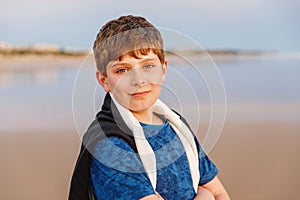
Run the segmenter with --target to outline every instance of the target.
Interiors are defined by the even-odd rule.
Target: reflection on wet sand
[[[28,84],[32,85],[37,84],[56,84],[59,78],[59,74],[66,69],[74,68],[74,69],[78,68],[85,57],[83,56],[66,56],[44,55],[40,56],[34,55],[7,55],[9,56],[2,55],[0,58],[0,87],[4,87],[6,88],[11,86],[14,84]]]
[[[5,87],[7,88],[14,84],[20,83],[21,84],[53,84],[57,83],[59,76],[60,70],[52,69],[48,69],[44,70],[31,70],[19,72],[10,72],[12,71],[2,72],[0,75],[0,87]]]

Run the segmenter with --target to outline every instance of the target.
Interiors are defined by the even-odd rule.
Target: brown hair
[[[129,16],[122,16],[117,19],[109,21],[102,27],[97,35],[93,48],[94,54],[95,59],[98,71],[102,74],[106,76],[106,67],[109,62],[117,59],[122,60],[124,55],[128,55],[137,58],[142,55],[147,55],[151,51],[158,56],[159,60],[163,64],[165,57],[163,46],[163,41],[160,32],[149,22],[145,18],[137,16],[127,15]]]

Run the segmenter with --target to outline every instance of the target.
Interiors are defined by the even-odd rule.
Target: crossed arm
[[[216,177],[206,184],[198,187],[198,191],[197,195],[194,200],[230,200],[230,198],[223,185],[219,179],[220,178]]]
[[[197,194],[194,200],[230,200],[230,198],[221,182],[218,178],[219,177],[216,177],[208,183],[202,186],[200,186],[199,185]],[[163,198],[157,193],[158,194],[149,195],[145,197],[144,197],[140,200],[162,200]]]

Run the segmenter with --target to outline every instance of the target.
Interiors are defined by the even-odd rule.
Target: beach
[[[77,72],[86,57],[45,55],[41,56],[31,56],[0,57],[0,107],[1,111],[0,120],[0,199],[11,200],[31,200],[35,199],[54,200],[62,200],[67,199],[71,176],[80,148],[81,137],[89,124],[94,118],[94,114],[98,111],[102,102],[96,94],[92,112],[87,107],[90,101],[86,101],[76,110],[84,117],[77,120],[83,124],[76,124],[72,93]],[[300,120],[299,73],[299,59],[287,60],[269,57],[265,59],[259,58],[244,59],[231,57],[224,61],[218,61],[219,67],[224,80],[227,98],[226,106],[227,110],[224,126],[218,139],[209,154],[219,169],[219,176],[233,200],[263,200],[267,199],[278,200],[293,200],[298,198],[300,160],[298,156],[300,149]],[[208,101],[201,101],[200,108],[201,112],[200,125],[197,131],[198,138],[203,142],[203,133],[207,131],[210,108]],[[86,71],[82,71],[84,82],[94,75],[94,67],[89,67]],[[187,114],[194,109],[189,102],[181,102]],[[182,74],[191,68],[183,66],[174,66]],[[198,117],[191,115],[186,117],[191,121]],[[196,93],[201,97],[204,93]],[[180,91],[187,95],[187,91]],[[199,89],[197,84],[194,89]]]
[[[217,143],[209,155],[219,169],[219,175],[230,195],[232,199],[241,199],[246,200],[255,199],[259,200],[268,199],[276,200],[297,199],[298,195],[297,190],[300,186],[299,174],[300,162],[298,155],[300,151],[300,134],[299,136],[300,125],[295,123],[277,122],[272,123],[246,122],[241,123],[227,122],[225,125],[221,135]],[[24,133],[16,134],[12,133],[0,136],[0,158],[1,166],[0,177],[1,199],[12,199],[33,200],[31,199],[60,200],[67,199],[70,180],[72,172],[80,146],[80,139],[75,130],[74,132],[49,133]]]
[[[220,176],[224,183],[232,199],[241,199],[246,200],[255,199],[259,200],[268,199],[277,200],[298,199],[298,194],[297,189],[300,186],[299,173],[300,162],[298,156],[298,152],[300,151],[299,124],[282,122],[254,123],[248,122],[246,123],[229,123],[225,124],[223,132],[217,144],[210,155],[214,159],[220,170]]]

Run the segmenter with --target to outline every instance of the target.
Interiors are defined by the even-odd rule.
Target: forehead
[[[154,61],[158,62],[160,61],[158,56],[154,53],[152,52],[154,51],[149,51],[148,53],[144,55],[140,53],[139,55],[134,54],[130,53],[125,54],[121,56],[117,59],[113,61],[109,62],[108,66],[110,66],[121,63],[131,63],[133,64],[148,61]]]

